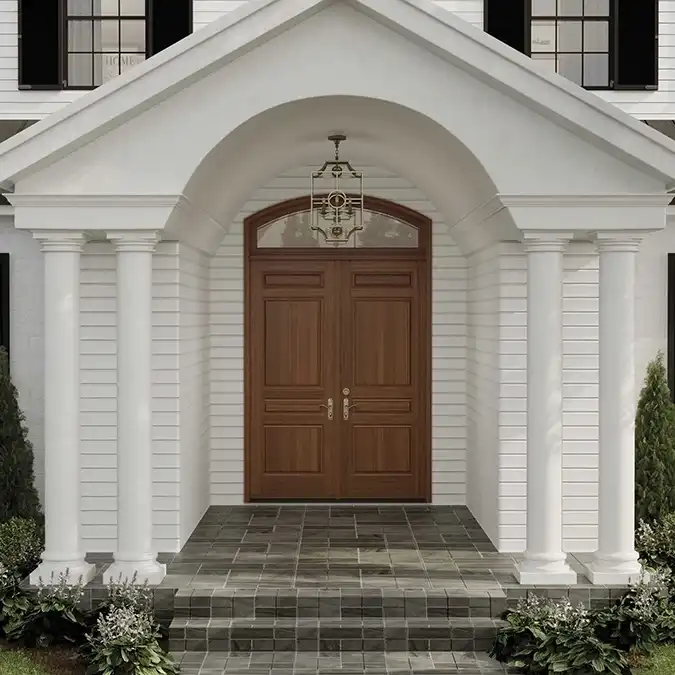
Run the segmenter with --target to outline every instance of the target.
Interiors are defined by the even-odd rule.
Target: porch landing
[[[498,552],[466,506],[397,505],[265,505],[210,507],[180,553],[159,556],[167,565],[167,575],[160,586],[181,589],[364,589],[472,592],[498,592],[512,589],[514,598],[527,588],[517,583],[514,569],[521,555]],[[570,565],[580,574],[575,591],[582,591],[580,599],[591,598],[587,591],[605,588],[592,585],[583,574],[580,559],[571,555]]]
[[[210,508],[180,553],[163,557],[169,571],[154,599],[170,594],[169,646],[185,675],[250,673],[271,675],[371,673],[375,675],[430,673],[473,675],[508,672],[486,655],[501,624],[503,610],[531,591],[596,606],[610,602],[618,590],[590,585],[585,578],[575,587],[524,588],[517,583],[514,573],[517,556],[498,553],[467,508],[420,505],[251,505]]]

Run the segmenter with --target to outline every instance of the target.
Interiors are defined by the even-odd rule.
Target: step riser
[[[500,618],[507,607],[506,598],[438,597],[403,599],[385,597],[374,599],[360,597],[337,599],[333,601],[298,602],[296,598],[279,596],[248,596],[233,598],[177,595],[175,601],[174,616],[182,618],[287,619],[371,619],[382,618],[405,619],[480,618]]]
[[[251,639],[193,638],[186,640],[170,638],[169,649],[173,652],[199,652],[206,651],[230,653],[277,652],[347,652],[351,653],[366,652],[370,653],[407,651],[416,652],[432,651],[436,652],[457,651],[465,652],[480,651],[489,651],[494,642],[496,633],[491,636],[485,635],[466,637],[419,638],[382,640],[336,639],[278,639],[261,638]]]

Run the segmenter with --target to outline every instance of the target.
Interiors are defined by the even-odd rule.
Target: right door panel
[[[422,299],[426,296],[424,268],[420,261],[354,261],[342,262],[342,296],[340,316],[340,405],[337,412],[341,415],[342,497],[348,499],[424,499],[427,455],[427,408],[425,387],[427,362],[426,323]]]

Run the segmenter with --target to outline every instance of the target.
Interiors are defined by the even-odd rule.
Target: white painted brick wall
[[[466,442],[466,412],[465,393],[466,357],[466,261],[448,235],[439,215],[421,192],[405,181],[390,173],[376,167],[363,167],[371,194],[398,202],[425,214],[433,220],[432,307],[433,311],[432,352],[433,381],[432,386],[432,436],[433,496],[435,503],[465,504]],[[302,167],[283,174],[258,191],[246,205],[231,227],[211,266],[211,498],[213,504],[239,504],[243,498],[243,433],[244,419],[243,396],[243,218],[273,203],[306,194],[311,167]]]

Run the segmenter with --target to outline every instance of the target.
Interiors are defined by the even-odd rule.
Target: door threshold
[[[339,505],[343,506],[348,505],[399,505],[404,506],[409,504],[413,505],[426,504],[430,504],[424,499],[403,500],[397,499],[335,499],[331,500],[319,499],[251,499],[246,503],[253,504],[261,504],[272,505],[277,504],[282,505],[293,504],[300,505],[304,504],[319,505]]]

